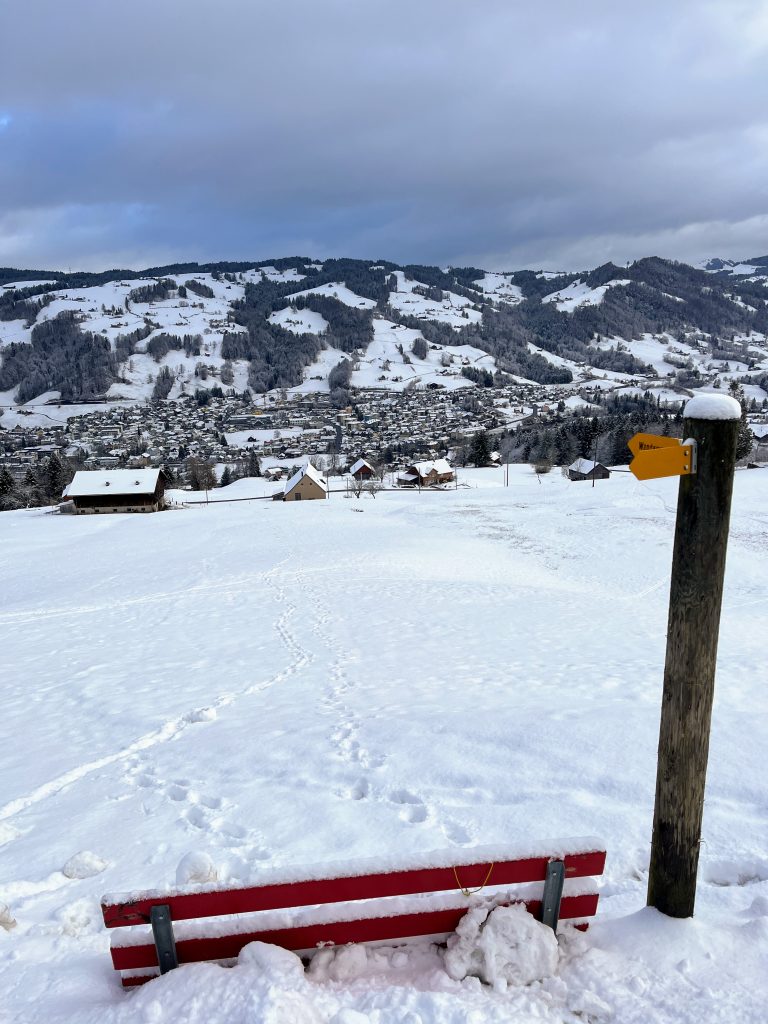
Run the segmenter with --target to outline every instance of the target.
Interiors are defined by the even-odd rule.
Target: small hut
[[[349,474],[358,480],[365,480],[369,479],[375,475],[375,470],[373,466],[363,458],[359,458],[355,463],[350,466],[349,470]]]
[[[610,471],[601,463],[583,458],[579,458],[568,467],[568,476],[571,481],[606,479],[610,478]]]

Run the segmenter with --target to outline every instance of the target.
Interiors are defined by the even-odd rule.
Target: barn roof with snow
[[[440,475],[453,472],[453,468],[445,458],[429,461],[423,461],[414,463],[411,469],[416,469],[422,477],[428,476],[433,471]]]
[[[366,460],[360,457],[349,469],[349,474],[354,475],[360,471],[367,468],[371,473],[375,472],[374,467]]]
[[[584,458],[577,458],[568,468],[568,475],[570,480],[583,480],[606,479],[610,478],[610,470],[604,464]]]
[[[579,473],[586,474],[591,473],[596,467],[607,468],[600,463],[584,458],[578,458],[569,466],[569,470]]]
[[[120,495],[153,495],[156,489],[161,470],[156,468],[128,469],[85,471],[77,471],[72,481],[65,490],[63,496],[69,498]]]

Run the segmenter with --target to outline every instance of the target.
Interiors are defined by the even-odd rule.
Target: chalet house
[[[290,479],[281,493],[283,501],[291,501],[324,499],[328,497],[328,485],[325,479],[311,463],[297,471]]]
[[[121,469],[117,470],[78,471],[61,496],[74,505],[74,511],[79,514],[130,512],[155,512],[165,509],[164,493],[167,479],[161,469]]]
[[[426,487],[455,481],[454,471],[450,464],[444,458],[431,461],[424,461],[415,463],[397,476],[397,482],[399,486],[413,486]]]
[[[363,458],[359,458],[349,469],[349,474],[356,479],[361,480],[369,479],[375,475],[374,467]]]
[[[600,463],[583,458],[579,458],[568,467],[568,476],[571,481],[606,479],[610,478],[610,472],[605,466]]]

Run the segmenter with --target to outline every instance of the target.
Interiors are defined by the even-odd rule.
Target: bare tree
[[[383,481],[374,476],[370,477],[364,481],[362,489],[373,498],[375,499],[377,493],[383,490]]]

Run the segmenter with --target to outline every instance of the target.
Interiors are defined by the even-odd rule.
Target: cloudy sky
[[[177,260],[260,259],[284,255],[347,256],[504,269],[531,267],[574,269],[655,254],[693,261],[712,254],[737,258],[768,254],[768,0],[355,0],[137,0],[118,4],[95,0],[0,0],[0,265],[46,268],[143,267]]]

